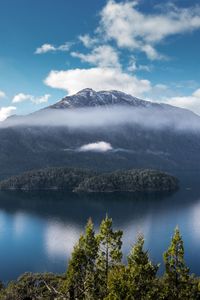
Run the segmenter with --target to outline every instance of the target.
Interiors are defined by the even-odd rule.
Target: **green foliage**
[[[0,300],[11,300],[36,299],[51,300],[58,299],[62,300],[62,294],[60,291],[62,285],[65,279],[64,275],[57,275],[49,273],[37,274],[26,273],[20,277],[16,282],[10,282],[6,288],[0,290]]]
[[[97,269],[98,283],[100,299],[107,295],[108,283],[108,276],[111,269],[116,266],[120,264],[122,258],[122,254],[121,250],[122,242],[121,240],[123,232],[119,230],[118,231],[114,231],[112,227],[112,219],[107,217],[101,223],[99,232],[97,236],[98,246]]]
[[[119,269],[115,268],[115,270],[111,273],[109,283],[109,294],[108,299],[132,299],[139,300],[152,299],[157,299],[158,293],[156,274],[158,269],[158,265],[153,265],[148,256],[147,252],[143,250],[144,240],[143,236],[140,235],[128,258],[128,263],[126,267],[122,267]]]
[[[181,299],[193,299],[193,292],[196,293],[196,287],[193,279],[190,275],[189,270],[184,260],[184,248],[183,241],[178,228],[176,227],[175,232],[170,245],[168,249],[164,254],[165,270],[164,278],[165,288],[166,299],[176,300]]]
[[[129,297],[130,293],[129,278],[129,274],[128,274],[126,266],[122,265],[120,265],[115,267],[114,267],[110,273],[109,271],[108,286],[108,294],[106,298],[104,299],[109,300],[119,300],[123,299],[125,300],[132,299],[130,298]]]
[[[86,295],[88,300],[93,299],[95,292],[96,288],[95,279],[95,273],[96,267],[95,263],[97,256],[98,247],[96,237],[95,238],[94,225],[90,219],[86,225],[85,234],[80,237],[78,244],[74,247],[74,251],[73,251],[71,260],[70,260],[67,272],[67,279],[66,283],[64,287],[66,291],[67,296],[71,299],[85,299]]]
[[[60,300],[200,300],[200,280],[193,275],[190,275],[189,269],[186,265],[184,259],[184,245],[178,227],[176,229],[170,245],[168,249],[164,254],[165,272],[161,278],[157,276],[158,266],[152,263],[149,257],[148,252],[144,250],[144,239],[142,235],[139,236],[128,257],[126,265],[121,262],[122,256],[122,231],[113,229],[112,219],[106,217],[102,222],[100,226],[99,232],[95,234],[93,222],[89,220],[86,226],[84,234],[80,237],[78,242],[75,246],[68,267],[66,274],[62,275],[50,274],[36,274],[26,273],[16,281],[11,282],[5,287],[0,283],[0,300],[26,300],[30,299],[34,300],[38,299],[47,300],[55,299]]]
[[[129,275],[129,279],[130,295],[133,299],[143,300],[144,299],[152,299],[152,300],[156,298],[156,290],[154,290],[155,286],[156,274],[158,270],[158,265],[153,265],[148,256],[148,252],[143,249],[144,242],[144,238],[140,235],[128,258],[128,262],[127,271]]]

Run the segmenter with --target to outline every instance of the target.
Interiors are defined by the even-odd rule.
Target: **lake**
[[[180,190],[173,194],[134,194],[130,193],[77,195],[72,193],[52,191],[46,192],[0,192],[0,280],[6,282],[11,279],[15,279],[21,274],[27,271],[36,272],[50,271],[55,272],[64,272],[74,244],[78,239],[83,229],[88,218],[92,216],[96,229],[106,213],[113,218],[114,227],[124,230],[123,243],[124,260],[135,240],[138,233],[143,233],[145,237],[145,247],[149,250],[150,256],[154,262],[162,262],[162,253],[167,248],[176,225],[180,228],[185,244],[185,258],[192,271],[200,276],[200,189],[198,184],[199,174],[192,176],[187,176],[182,181]],[[162,273],[162,264],[160,271]]]

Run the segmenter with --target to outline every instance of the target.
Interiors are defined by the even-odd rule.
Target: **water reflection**
[[[56,257],[61,257],[65,258],[70,256],[73,247],[78,240],[81,232],[82,228],[72,224],[67,224],[67,225],[61,222],[53,222],[55,221],[47,223],[45,234],[44,236],[47,254],[51,257],[53,256]]]
[[[190,190],[183,189],[174,194],[126,194],[122,193],[102,195],[85,195],[78,195],[70,193],[56,192],[29,193],[11,192],[0,192],[0,279],[6,281],[15,278],[20,274],[26,271],[45,271],[64,272],[74,244],[78,239],[81,232],[83,232],[85,224],[88,218],[91,216],[97,229],[103,217],[107,214],[113,218],[115,228],[119,228],[124,231],[123,242],[124,240],[123,250],[125,254],[124,258],[129,252],[133,244],[138,233],[141,232],[145,235],[145,247],[150,249],[151,258],[156,262],[162,262],[162,252],[166,249],[168,245],[175,226],[178,224],[180,228],[185,241],[186,255],[187,262],[190,264],[192,270],[200,275],[200,263],[197,258],[200,251],[199,235],[200,231],[200,194],[197,187],[195,187]]]

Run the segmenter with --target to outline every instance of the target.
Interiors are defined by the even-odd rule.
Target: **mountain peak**
[[[96,90],[95,92],[92,88],[85,88],[83,89],[76,93],[76,94],[80,95],[78,94],[89,94],[87,93],[91,94],[89,95],[96,94]]]
[[[51,106],[50,107],[50,108],[59,109],[66,109],[83,108],[103,106],[111,106],[116,105],[125,106],[143,107],[152,106],[153,104],[149,101],[142,100],[125,93],[120,91],[114,90],[98,91],[98,92],[90,88],[85,88],[73,95],[64,97],[62,100]],[[155,104],[153,105],[157,105],[159,104]]]

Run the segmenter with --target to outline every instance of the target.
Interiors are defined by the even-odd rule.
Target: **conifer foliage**
[[[193,277],[190,275],[190,271],[185,262],[184,257],[184,248],[183,241],[178,228],[176,228],[169,247],[167,251],[163,254],[165,266],[164,282],[165,292],[166,299],[176,300],[181,299],[196,299],[195,295],[197,291],[197,287],[194,283]]]
[[[67,278],[65,287],[67,291],[67,299],[87,299],[94,299],[95,291],[95,270],[96,266],[95,265],[97,254],[97,242],[94,230],[94,226],[91,220],[89,220],[86,226],[85,230],[85,234],[81,236],[78,242],[75,246],[72,255],[67,272]]]
[[[118,230],[119,231],[114,231],[112,227],[112,219],[107,217],[101,223],[99,232],[97,236],[98,245],[97,268],[97,272],[99,291],[99,295],[101,298],[107,295],[108,291],[108,279],[109,273],[112,269],[112,268],[117,266],[121,263],[122,255],[121,249],[122,243],[121,238],[122,240],[122,231]]]
[[[37,299],[78,300],[200,300],[200,279],[191,274],[184,259],[184,247],[182,238],[179,229],[176,228],[169,247],[163,256],[164,260],[165,271],[163,275],[158,276],[158,271],[159,265],[155,264],[150,260],[148,252],[144,246],[144,237],[139,235],[127,258],[126,265],[122,261],[122,231],[113,229],[113,223],[111,218],[106,217],[100,225],[99,231],[95,233],[93,221],[89,219],[84,232],[80,237],[72,252],[71,260],[69,262],[66,274],[62,275],[50,274],[25,274],[19,278],[16,282],[9,283],[6,287],[0,284],[0,299],[8,300]]]
[[[156,279],[156,274],[158,269],[158,265],[153,265],[148,256],[148,252],[143,249],[144,239],[142,235],[139,235],[136,243],[132,249],[130,254],[128,257],[128,262],[127,266],[121,266],[120,268],[116,268],[110,275],[109,288],[109,294],[107,299],[153,299],[157,299],[158,294],[158,290],[156,287],[157,280]]]

